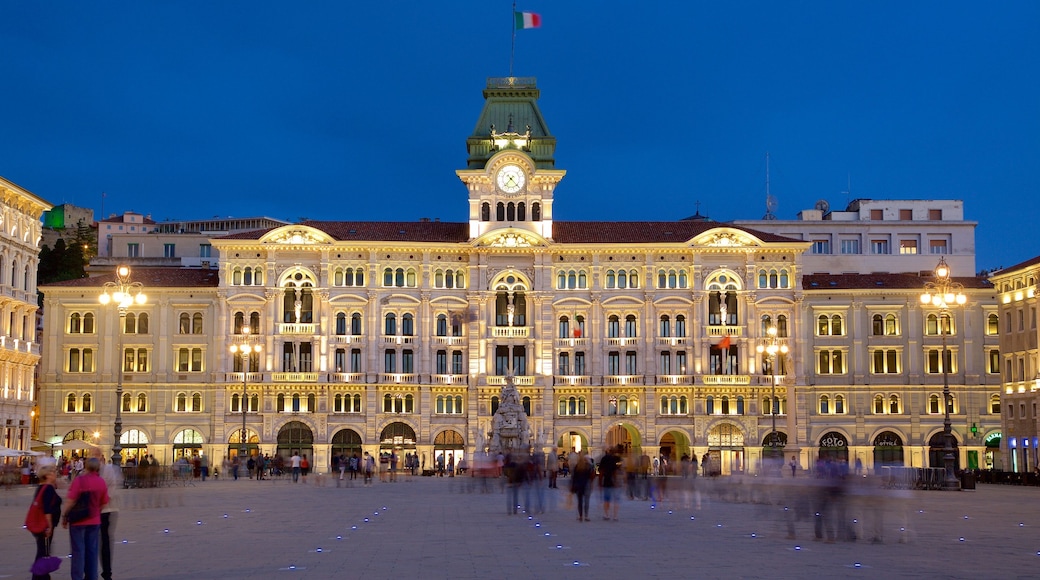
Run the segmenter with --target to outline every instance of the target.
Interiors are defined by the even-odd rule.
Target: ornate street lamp
[[[247,429],[246,425],[248,404],[247,381],[250,363],[250,358],[252,354],[261,352],[262,348],[259,344],[250,344],[250,338],[251,329],[247,324],[241,328],[242,338],[238,344],[232,344],[229,349],[233,357],[236,353],[241,355],[241,359],[243,379],[243,392],[240,404],[242,415],[242,427],[240,439],[240,460],[244,460],[248,454],[247,443]]]
[[[125,321],[128,308],[134,304],[142,305],[146,302],[147,298],[143,291],[143,285],[139,282],[131,282],[130,277],[130,268],[125,265],[119,265],[116,270],[116,281],[104,283],[98,301],[103,305],[114,304],[118,310],[119,325],[116,331],[117,337],[118,369],[116,395],[114,430],[114,440],[111,459],[114,465],[121,465],[122,458],[121,454],[122,448],[121,440],[122,426],[122,419],[121,414],[124,371],[123,334],[125,330]]]
[[[952,281],[951,272],[943,257],[940,261],[934,271],[935,281],[925,283],[925,292],[921,294],[920,298],[923,305],[930,305],[939,309],[939,332],[941,336],[941,361],[943,377],[944,420],[943,427],[943,458],[945,474],[943,488],[947,490],[960,490],[960,485],[954,473],[954,459],[953,439],[950,415],[951,398],[949,386],[948,372],[951,360],[947,348],[947,330],[950,319],[950,308],[964,305],[968,298],[962,293],[963,285]]]
[[[771,420],[770,447],[771,455],[775,456],[780,448],[780,444],[776,427],[776,416],[779,410],[779,405],[776,397],[777,365],[781,357],[787,354],[789,350],[788,346],[780,340],[776,326],[769,326],[766,330],[768,343],[756,345],[756,350],[760,355],[765,354],[769,362],[770,367],[771,387],[770,412]],[[778,469],[782,465],[777,465]]]

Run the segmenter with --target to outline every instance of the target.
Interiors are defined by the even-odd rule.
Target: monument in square
[[[500,392],[500,403],[492,421],[491,441],[488,450],[490,455],[494,456],[500,453],[506,455],[529,451],[531,444],[531,435],[527,417],[516,388],[512,371],[505,378],[505,382]]]

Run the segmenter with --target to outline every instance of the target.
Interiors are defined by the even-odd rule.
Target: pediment
[[[505,248],[518,248],[516,249],[544,246],[547,244],[546,240],[538,234],[529,231],[512,228],[489,231],[475,240],[474,245],[478,247]]]
[[[264,244],[297,245],[319,245],[330,244],[334,242],[333,238],[326,233],[322,231],[312,227],[301,225],[289,225],[274,229],[262,236],[259,241]]]
[[[696,246],[722,248],[733,248],[756,247],[763,245],[762,241],[756,237],[744,231],[733,228],[724,228],[714,228],[704,232],[691,240],[691,244]]]

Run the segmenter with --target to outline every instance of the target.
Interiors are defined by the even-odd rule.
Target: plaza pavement
[[[853,542],[813,542],[811,522],[797,522],[795,539],[788,539],[781,505],[725,501],[705,495],[700,509],[685,506],[672,481],[671,498],[665,502],[623,501],[619,521],[603,521],[598,493],[592,497],[592,522],[577,522],[573,511],[565,509],[567,479],[559,479],[559,490],[550,490],[548,512],[536,515],[506,515],[506,497],[496,487],[492,493],[463,493],[471,478],[402,478],[398,482],[337,489],[330,480],[321,488],[312,477],[306,485],[287,481],[211,480],[183,488],[124,491],[116,533],[115,578],[181,579],[404,578],[728,578],[1040,578],[1040,516],[1038,488],[982,485],[974,492],[912,491],[886,497],[883,544],[870,543],[869,536]],[[34,548],[32,537],[21,526],[33,490],[24,487],[0,491],[0,578],[27,578]],[[54,554],[68,554],[68,532],[57,531]],[[864,517],[854,503],[848,518]],[[68,560],[54,578],[67,578]],[[735,480],[721,478],[720,485],[731,485]]]

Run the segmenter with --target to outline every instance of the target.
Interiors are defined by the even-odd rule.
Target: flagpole
[[[516,16],[516,2],[514,0],[512,7],[511,22],[512,26],[510,59],[509,64],[509,77],[513,78],[513,69],[515,49],[516,26],[515,22]]]

